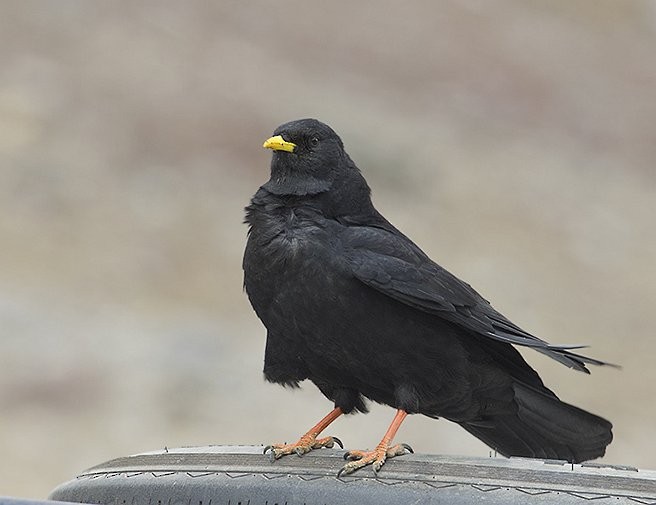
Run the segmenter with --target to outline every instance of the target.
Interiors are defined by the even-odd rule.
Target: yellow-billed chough
[[[577,370],[587,372],[586,364],[603,365],[607,363],[572,352],[577,346],[553,346],[523,330],[494,309],[473,288],[438,265],[373,207],[367,182],[344,149],[341,139],[329,126],[310,118],[282,124],[263,145],[273,150],[270,179],[255,194],[246,210],[246,220],[250,227],[243,263],[245,288],[254,309],[268,330],[263,371],[267,380],[292,387],[309,378],[336,407],[294,444],[277,444],[267,447],[274,459],[290,453],[301,454],[340,442],[334,437],[316,438],[326,427],[343,413],[366,412],[365,398],[398,409],[394,421],[374,451],[349,451],[345,457],[351,460],[341,471],[347,473],[371,463],[376,472],[388,457],[403,454],[409,445],[391,445],[396,431],[408,413],[452,420],[503,455],[547,458],[579,462],[602,456],[612,439],[611,422],[559,400],[512,345],[527,346]]]

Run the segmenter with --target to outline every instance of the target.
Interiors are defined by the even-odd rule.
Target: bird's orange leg
[[[373,451],[364,451],[356,450],[348,451],[343,458],[350,461],[341,468],[337,475],[338,477],[342,474],[348,474],[353,472],[358,469],[371,464],[375,474],[377,473],[384,464],[387,458],[402,455],[407,451],[414,452],[408,444],[398,444],[390,447],[390,445],[404,419],[405,419],[408,413],[403,410],[399,409],[396,414],[392,422],[381,441]]]
[[[336,444],[343,448],[342,442],[336,437],[326,437],[318,439],[316,437],[343,413],[339,407],[336,407],[306,433],[296,442],[292,444],[273,444],[265,447],[264,453],[270,451],[270,455],[272,461],[288,454],[295,453],[300,456],[311,451],[311,450],[325,447],[330,449]]]

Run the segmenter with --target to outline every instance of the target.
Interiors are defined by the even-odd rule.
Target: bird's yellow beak
[[[264,142],[263,147],[277,151],[293,152],[297,144],[285,141],[281,135],[271,137]]]

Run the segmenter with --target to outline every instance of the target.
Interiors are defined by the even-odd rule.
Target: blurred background
[[[524,354],[561,398],[613,420],[615,437],[604,461],[656,469],[654,308],[656,304],[656,4],[647,0],[484,0],[392,2],[224,1],[21,1],[0,4],[0,455],[0,494],[40,498],[81,470],[111,458],[167,446],[292,441],[332,408],[311,383],[295,393],[264,382],[261,375],[265,333],[242,291],[243,208],[268,175],[270,153],[260,146],[279,123],[302,117],[318,117],[337,130],[370,183],[378,209],[443,265],[470,283],[513,321],[554,343],[588,343],[591,356],[622,364],[624,370],[596,369],[587,377],[531,352]],[[414,417],[405,422],[398,438],[421,452],[487,456],[489,449],[454,424]],[[351,448],[374,447],[394,414],[390,408],[373,406],[371,415],[342,418],[329,429]]]

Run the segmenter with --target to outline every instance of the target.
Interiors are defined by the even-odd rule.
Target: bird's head
[[[302,119],[286,123],[278,127],[271,137],[264,142],[263,147],[273,150],[271,166],[271,178],[264,186],[269,192],[280,195],[312,195],[325,192],[331,189],[335,180],[344,176],[350,170],[357,171],[344,149],[341,139],[329,126],[315,119]]]

